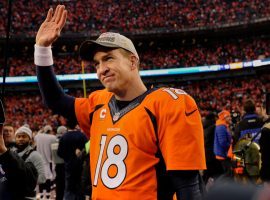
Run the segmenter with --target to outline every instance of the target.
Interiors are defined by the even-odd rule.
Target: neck
[[[134,84],[134,83],[124,91],[120,91],[118,94],[116,91],[115,95],[116,99],[122,101],[130,101],[141,95],[145,92],[147,91],[147,89],[145,85],[143,83],[141,79],[139,79],[141,80],[136,83],[138,84]]]

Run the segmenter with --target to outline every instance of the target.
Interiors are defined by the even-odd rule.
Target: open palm
[[[60,35],[61,31],[65,24],[67,16],[67,12],[64,5],[58,5],[56,8],[55,12],[53,15],[53,10],[51,7],[49,10],[47,16],[45,20],[41,25],[36,36],[36,44],[40,46],[44,46],[46,47],[51,45]]]

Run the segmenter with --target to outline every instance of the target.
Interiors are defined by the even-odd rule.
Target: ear
[[[135,55],[131,54],[130,58],[131,64],[131,69],[133,70],[138,69],[138,62],[139,62],[137,57]]]

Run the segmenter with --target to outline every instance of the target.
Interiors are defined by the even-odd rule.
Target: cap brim
[[[85,40],[81,45],[79,50],[79,54],[82,60],[91,61],[93,58],[95,51],[98,47],[102,47],[115,48],[119,48],[119,46],[109,43],[103,42],[99,42],[92,40]]]

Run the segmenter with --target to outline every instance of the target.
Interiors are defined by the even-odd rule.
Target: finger
[[[47,16],[45,20],[46,22],[50,21],[52,17],[53,10],[54,9],[50,8],[47,14]]]
[[[59,9],[61,5],[59,5],[57,6],[51,21],[55,21],[56,17],[58,14]]]
[[[61,31],[64,26],[66,22],[67,16],[67,10],[64,10],[62,16],[61,14],[61,18],[58,24],[59,24],[60,30]]]
[[[65,11],[65,7],[63,4],[59,9],[59,10],[55,19],[55,21],[57,24],[60,20],[62,16],[64,9]]]

